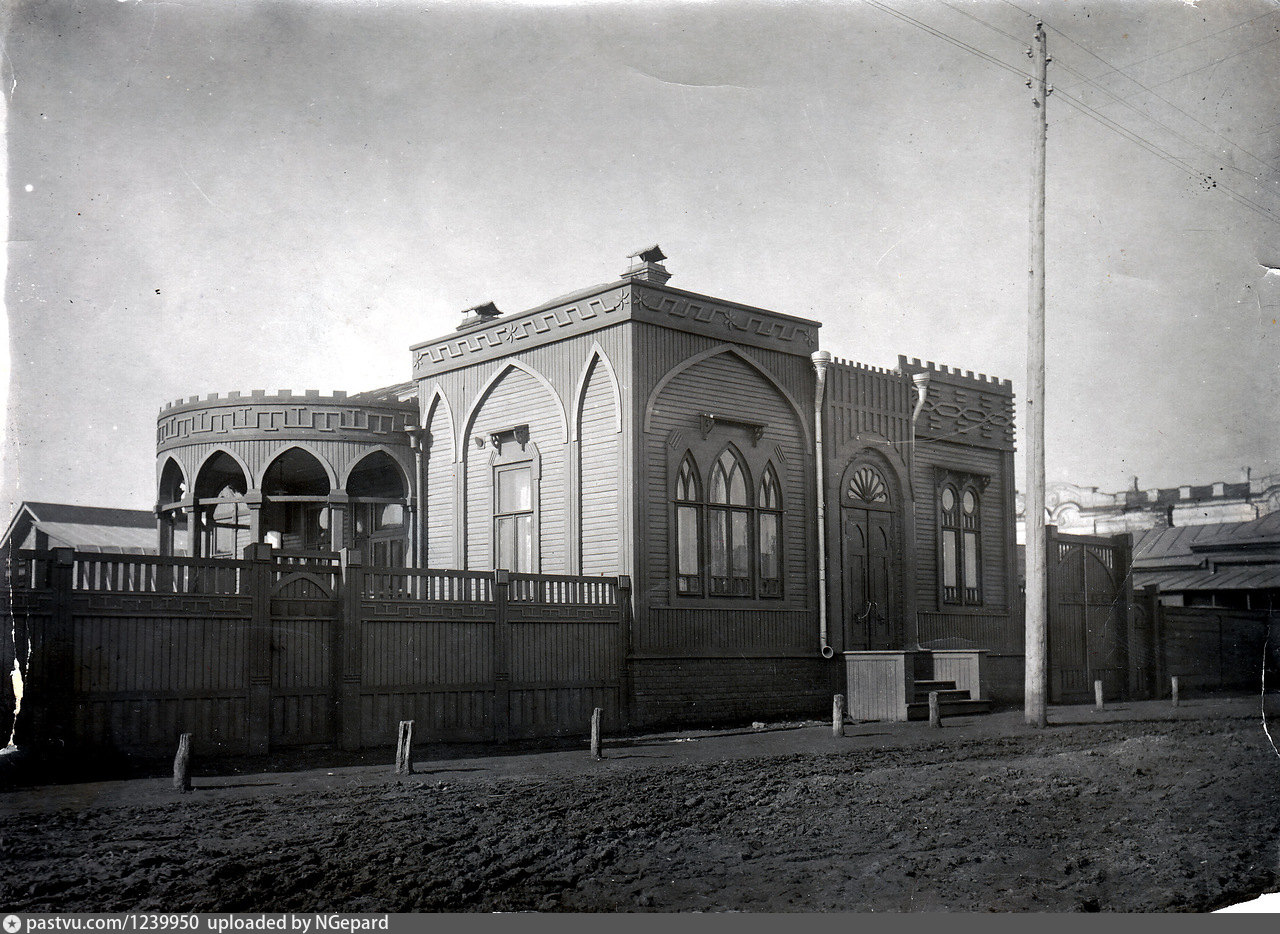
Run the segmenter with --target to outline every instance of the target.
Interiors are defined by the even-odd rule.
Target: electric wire
[[[1136,132],[1109,118],[1074,96],[1059,90],[1060,96],[1079,111],[1183,172],[1187,173],[1206,186],[1221,190],[1234,200],[1266,219],[1280,225],[1280,217],[1269,209],[1238,192]],[[934,36],[973,54],[994,65],[1026,79],[1032,76],[1006,62],[948,34],[874,0],[863,0],[869,5],[925,31]],[[1015,39],[1012,35],[984,23],[995,31]],[[1006,0],[1002,1],[1026,14],[1032,15]],[[1070,37],[1062,36],[1077,45]],[[971,18],[978,19],[966,13]]]
[[[1039,21],[1067,41],[1095,59],[1109,70],[1098,77],[1115,72],[1130,81],[1141,89],[1257,162],[1269,170],[1273,171],[1276,167],[1186,111],[1162,95],[1155,93],[1153,89],[1191,75],[1220,63],[1280,41],[1280,36],[1258,45],[1214,60],[1191,71],[1147,86],[1108,61],[1041,17]],[[1122,98],[1097,83],[1097,78],[1090,78],[1075,70],[1059,63],[1060,67],[1104,91],[1118,102],[1122,103],[1173,133],[1185,142],[1196,145]],[[1008,6],[1034,19],[1034,15],[1011,0],[1001,0]]]

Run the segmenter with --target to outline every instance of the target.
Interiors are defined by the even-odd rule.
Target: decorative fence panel
[[[77,553],[70,549],[17,553],[6,568],[9,597],[3,608],[6,652],[18,660],[25,696],[17,728],[19,742],[67,741],[145,753],[170,752],[180,733],[191,732],[198,752],[262,753],[277,747],[341,742],[347,748],[394,743],[397,721],[412,718],[422,739],[493,739],[585,732],[594,706],[602,707],[609,725],[624,723],[624,676],[630,595],[628,579],[362,567],[357,553],[289,555],[253,544],[242,561]]]

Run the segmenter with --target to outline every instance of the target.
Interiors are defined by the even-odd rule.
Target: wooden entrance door
[[[864,464],[846,469],[841,488],[841,522],[844,646],[848,650],[867,649],[874,650],[902,648],[902,622],[900,618],[900,545],[897,532],[897,515],[884,477],[874,466]]]

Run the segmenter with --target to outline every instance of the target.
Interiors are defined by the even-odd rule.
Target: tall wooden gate
[[[1081,703],[1093,699],[1093,681],[1102,679],[1106,696],[1114,698],[1127,696],[1129,689],[1127,646],[1128,641],[1130,594],[1129,578],[1130,546],[1127,533],[1110,537],[1061,535],[1051,526],[1047,531],[1049,701],[1056,703]]]
[[[337,556],[305,556],[277,553],[273,557],[270,587],[270,715],[269,740],[272,747],[329,743],[337,737],[336,708],[340,673],[333,647],[336,626],[340,625],[339,569]]]

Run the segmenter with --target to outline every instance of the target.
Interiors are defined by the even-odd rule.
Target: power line
[[[940,39],[972,53],[989,62],[1024,79],[1029,78],[1029,74],[1007,63],[948,34],[874,0],[863,0],[868,4],[884,12],[919,28]]]
[[[1060,68],[1072,74],[1106,94],[1111,100],[1124,106],[1165,130],[1181,141],[1202,151],[1216,159],[1217,153],[1184,136],[1175,129],[1099,83],[1094,79],[1065,64],[1059,63]],[[1003,36],[1021,44],[1024,40],[944,0],[938,1],[958,13]],[[1231,143],[1243,152],[1251,156],[1269,169],[1273,167],[1237,144]],[[1251,179],[1254,177],[1232,165],[1232,169]],[[1009,4],[1022,12],[1028,12],[1013,4]],[[1118,73],[1124,74],[1115,68],[1112,69]],[[1187,114],[1192,120],[1196,119]]]
[[[1261,216],[1275,223],[1280,223],[1280,217],[1265,207],[1217,180],[1153,142],[1104,115],[1081,100],[1065,92],[1059,91],[1061,97],[1076,109],[1171,165],[1190,175],[1208,187],[1219,188],[1235,200]],[[1031,77],[1019,69],[987,53],[944,32],[874,0],[863,0],[868,4],[892,16],[917,27],[940,39],[974,54],[988,62],[1025,79]],[[989,24],[982,23],[995,31],[1014,39],[1012,35]],[[1027,15],[1031,14],[1007,0],[1002,1]],[[1093,53],[1065,35],[1067,40],[1088,52]],[[983,21],[966,13],[971,18],[979,22]]]
[[[1275,14],[1280,10],[1272,9],[1248,20],[1225,27],[1215,32],[1183,43],[1177,46],[1132,62],[1126,63],[1122,68],[1131,68],[1187,47],[1209,39]]]
[[[1275,167],[1254,153],[1233,141],[1215,129],[1184,110],[1172,101],[1154,92],[1153,88],[1166,84],[1230,59],[1273,43],[1280,40],[1278,37],[1260,45],[1218,59],[1183,75],[1160,82],[1149,87],[1104,59],[1092,50],[1078,42],[1058,28],[1050,26],[1060,36],[1098,61],[1112,71],[1131,81],[1145,92],[1150,94],[1241,152],[1247,155],[1269,170],[1274,170]],[[1072,69],[1062,66],[1067,70],[1111,95],[1118,101],[1136,110],[1134,106],[1101,86],[1097,82]],[[1029,16],[1031,13],[1010,0],[1001,0],[1007,5]],[[1181,136],[1164,124],[1159,124],[1180,138],[1192,145],[1197,145]],[[1153,118],[1143,113],[1153,122],[1160,123]]]

